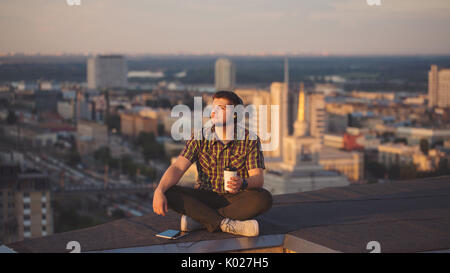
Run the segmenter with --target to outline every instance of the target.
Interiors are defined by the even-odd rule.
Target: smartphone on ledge
[[[156,234],[155,236],[168,239],[177,239],[185,236],[189,233],[187,232],[183,232],[176,230],[166,230],[166,231]]]

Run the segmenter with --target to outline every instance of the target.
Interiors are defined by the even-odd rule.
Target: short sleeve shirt
[[[223,174],[225,168],[229,166],[237,168],[237,175],[242,178],[249,177],[248,171],[257,168],[265,169],[264,158],[259,137],[245,129],[245,137],[241,140],[235,139],[225,144],[219,140],[212,129],[212,134],[214,134],[212,138],[194,138],[195,134],[192,135],[191,139],[187,141],[186,145],[180,155],[186,158],[197,166],[198,176],[196,188],[200,189],[209,190],[219,193],[225,193],[224,187]]]

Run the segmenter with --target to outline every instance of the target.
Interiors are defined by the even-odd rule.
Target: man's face
[[[212,106],[211,119],[213,123],[217,126],[223,126],[225,125],[227,121],[233,121],[233,111],[227,111],[227,105],[232,109],[233,104],[228,101],[227,99],[223,98],[215,98],[213,101]]]

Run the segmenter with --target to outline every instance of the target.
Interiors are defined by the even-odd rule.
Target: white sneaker
[[[180,226],[181,231],[193,231],[203,229],[205,228],[203,224],[200,223],[186,215],[182,215],[181,217]]]
[[[223,232],[231,233],[231,234],[251,237],[258,236],[259,234],[259,225],[257,221],[255,220],[250,220],[242,221],[225,218],[221,223],[220,227]]]

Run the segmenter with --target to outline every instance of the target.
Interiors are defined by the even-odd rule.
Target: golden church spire
[[[298,107],[298,114],[297,121],[299,121],[301,122],[305,120],[305,100],[304,87],[304,83],[302,82],[301,81],[300,86],[299,100]]]

